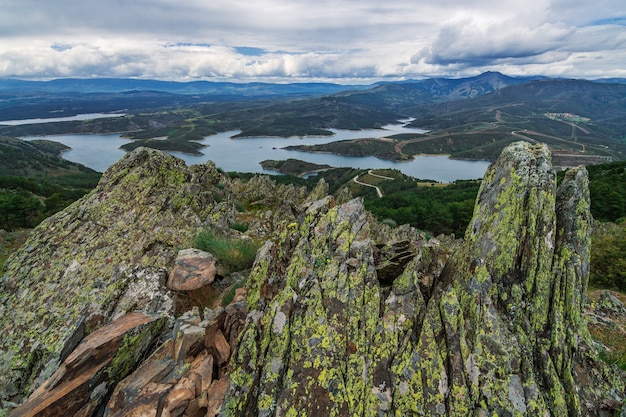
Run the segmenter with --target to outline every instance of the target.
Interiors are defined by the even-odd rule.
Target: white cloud
[[[578,0],[444,0],[420,2],[405,0],[383,3],[372,0],[109,0],[5,0],[0,18],[0,77],[35,77],[39,78],[108,76],[174,79],[214,78],[251,79],[342,79],[372,81],[383,77],[414,78],[439,75],[449,76],[475,74],[485,70],[502,70],[510,74],[528,73],[570,76],[616,76],[626,68],[626,7],[623,0],[600,0],[594,3]]]

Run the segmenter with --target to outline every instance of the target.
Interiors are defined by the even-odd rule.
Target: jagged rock
[[[321,199],[325,197],[329,194],[329,186],[323,178],[318,181],[318,182],[315,188],[311,191],[307,197],[307,200],[313,202]]]
[[[401,241],[399,242],[391,241],[384,244],[375,245],[373,254],[379,282],[390,285],[396,277],[398,277],[404,270],[406,265],[416,256],[417,248],[411,246],[411,241]]]
[[[225,392],[228,384],[225,370],[230,353],[234,349],[239,330],[243,327],[246,311],[244,303],[232,303],[223,310],[204,315],[211,317],[211,321],[202,320],[196,308],[178,319],[171,338],[162,345],[134,372],[117,385],[107,405],[104,415],[110,417],[159,415],[166,416],[215,416],[222,405]],[[220,335],[221,339],[217,342],[214,335]]]
[[[353,199],[353,195],[348,187],[344,187],[337,193],[336,200],[337,204],[343,204]]]
[[[247,234],[261,238],[267,238],[273,234],[280,223],[293,221],[299,213],[300,207],[307,199],[306,187],[296,187],[292,185],[283,185],[275,183],[270,177],[266,176],[255,176],[247,182],[232,181],[228,184],[238,202],[244,203],[258,213],[255,217],[246,221],[250,224]]]
[[[127,374],[141,358],[159,332],[165,321],[163,317],[151,316],[141,313],[130,313],[95,331],[85,338],[52,376],[33,393],[25,403],[11,412],[9,416],[16,417],[29,416],[92,415],[106,396],[107,390],[103,387],[113,386]]]
[[[418,252],[387,291],[382,288],[375,269],[374,243],[367,218],[359,199],[337,206],[329,197],[311,204],[298,221],[282,226],[276,240],[267,242],[259,251],[248,285],[248,317],[231,362],[230,381],[221,416],[314,415],[447,415],[451,416],[484,415],[601,416],[626,411],[624,374],[597,360],[582,315],[588,268],[590,217],[586,170],[580,168],[569,171],[557,191],[547,147],[516,143],[508,147],[486,174],[466,237],[440,272],[437,267],[450,251],[436,240],[421,244]]]
[[[213,282],[215,278],[217,269],[216,264],[216,259],[209,253],[196,249],[186,249],[178,252],[174,267],[171,272],[168,279],[167,287],[172,290],[179,291],[190,291],[198,289]]]
[[[115,308],[110,315],[111,319],[115,319],[127,313],[139,310],[149,314],[172,315],[175,309],[175,297],[165,286],[167,278],[167,270],[164,268],[158,268],[146,266],[137,266],[120,273],[119,278],[121,282],[125,283],[126,287],[120,297],[116,302]]]
[[[7,261],[0,285],[0,327],[3,331],[0,341],[0,400],[8,406],[23,400],[55,371],[81,337],[92,332],[113,317],[134,310],[156,311],[172,304],[171,298],[162,287],[167,277],[162,268],[171,268],[179,247],[187,247],[213,208],[212,188],[224,178],[211,163],[188,167],[179,159],[158,151],[142,148],[129,153],[104,174],[95,190],[63,211],[42,222],[32,233],[27,242]]]

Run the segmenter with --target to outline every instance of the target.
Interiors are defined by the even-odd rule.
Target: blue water
[[[370,168],[375,169],[390,168],[399,170],[405,174],[422,179],[431,179],[442,182],[448,182],[460,179],[477,179],[483,176],[489,164],[487,161],[467,161],[450,159],[446,156],[419,156],[414,160],[406,162],[398,162],[383,160],[373,157],[355,157],[287,150],[281,149],[287,146],[301,144],[310,145],[327,143],[338,140],[383,137],[401,133],[425,133],[421,129],[407,128],[402,125],[391,125],[384,128],[358,131],[332,130],[335,134],[330,137],[283,138],[263,137],[231,139],[239,131],[230,131],[207,137],[201,143],[208,146],[202,149],[203,155],[191,155],[175,152],[170,153],[184,160],[188,164],[199,164],[211,159],[220,168],[226,171],[255,172],[272,174],[276,172],[263,170],[259,163],[267,159],[281,160],[292,158],[319,164],[327,164],[335,167]],[[72,148],[62,154],[65,159],[80,163],[98,171],[103,172],[125,154],[119,147],[131,141],[116,134],[105,135],[63,135],[49,136],[44,138],[62,143]],[[43,137],[25,137],[24,140],[41,139]]]

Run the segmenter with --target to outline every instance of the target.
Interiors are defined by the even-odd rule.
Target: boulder
[[[178,252],[174,267],[171,272],[167,284],[168,288],[175,291],[192,291],[200,288],[213,282],[215,278],[217,269],[216,264],[216,259],[209,253],[196,249],[186,249]]]

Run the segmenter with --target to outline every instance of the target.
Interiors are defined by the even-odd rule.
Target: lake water
[[[120,117],[126,115],[123,113],[90,113],[88,114],[81,114],[73,116],[62,117],[54,118],[49,118],[41,119],[43,118],[30,119],[14,120],[0,121],[0,125],[10,125],[12,126],[28,124],[36,124],[56,122],[69,121],[76,121],[98,119],[103,118],[107,118]]]
[[[369,157],[352,157],[329,154],[284,150],[286,146],[303,144],[308,145],[321,144],[339,140],[383,137],[401,133],[425,133],[422,129],[407,128],[402,125],[389,125],[382,129],[374,129],[358,131],[332,130],[335,134],[329,137],[283,138],[263,137],[231,139],[239,131],[230,131],[207,137],[201,143],[208,146],[202,149],[203,155],[191,155],[175,152],[169,153],[184,160],[188,164],[199,164],[211,160],[215,162],[216,166],[226,171],[255,172],[271,174],[276,172],[264,170],[258,163],[266,159],[282,160],[290,158],[298,159],[318,164],[327,164],[334,167],[370,168],[375,169],[390,168],[399,170],[405,174],[422,179],[431,179],[442,182],[448,182],[460,179],[481,179],[490,163],[486,161],[469,161],[449,159],[445,156],[418,156],[414,161],[398,162]],[[49,136],[44,138],[62,143],[72,148],[62,154],[65,159],[83,164],[102,173],[126,153],[119,146],[132,141],[117,134],[105,135],[63,135]],[[41,139],[43,137],[25,137],[24,140]]]

